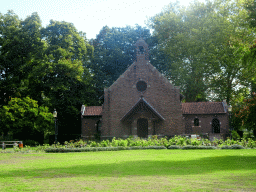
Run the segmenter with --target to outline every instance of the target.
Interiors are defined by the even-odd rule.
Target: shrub
[[[197,146],[197,149],[218,149],[216,147],[212,146],[204,146],[200,145],[202,146]]]
[[[191,139],[191,142],[192,146],[199,146],[201,142],[202,141],[200,141],[196,139]]]
[[[233,139],[238,140],[240,139],[240,135],[236,132],[238,131],[232,130],[231,135]]]
[[[201,146],[203,145],[197,146],[188,145],[181,148],[184,149],[218,149],[216,147],[212,146]]]
[[[182,149],[197,149],[197,146],[189,145],[185,145],[187,146],[183,146]]]
[[[118,142],[118,146],[127,147],[128,145],[128,141],[127,140],[119,139]]]
[[[224,149],[231,149],[231,146],[225,145],[223,145],[219,148]]]
[[[164,146],[167,147],[169,146],[169,143],[166,137],[162,138],[161,138],[159,143]]]
[[[176,145],[171,145],[166,148],[168,149],[179,149],[182,148]]]
[[[127,150],[134,150],[138,149],[142,150],[149,149],[166,149],[166,147],[162,146],[149,146],[145,147],[139,146],[127,147],[120,146],[116,147],[98,147],[80,148],[49,148],[45,149],[45,152],[50,153],[57,153],[74,152],[87,152],[104,151],[110,151]]]
[[[101,146],[104,147],[109,147],[110,145],[110,144],[109,140],[105,140],[101,141]]]
[[[24,145],[35,146],[40,144],[36,141],[34,140],[26,140],[23,142]]]
[[[144,147],[141,149],[168,149],[164,146],[146,146],[148,147]]]
[[[94,141],[93,140],[90,144],[90,147],[97,147],[97,143]]]
[[[224,145],[220,148],[223,149],[244,149],[244,147],[240,145],[234,144],[236,145],[227,146],[229,145]]]
[[[247,142],[245,138],[242,138],[241,142],[239,142],[239,145],[243,145],[241,146],[245,147],[247,146]]]
[[[117,141],[115,137],[114,137],[111,142],[111,146],[113,147],[117,147],[118,145],[118,139]]]
[[[191,145],[191,139],[187,137],[186,136],[185,144],[187,145]]]
[[[211,146],[211,141],[208,139],[203,139],[202,142],[203,145],[207,146]]]
[[[244,147],[240,145],[234,144],[236,145],[231,145],[231,149],[244,149]]]
[[[256,141],[252,140],[254,139],[248,138],[248,140],[247,147],[254,148],[256,147]]]

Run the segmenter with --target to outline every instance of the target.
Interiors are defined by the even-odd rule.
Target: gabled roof
[[[85,107],[84,110],[83,112],[82,110],[82,115],[85,116],[101,116],[102,114],[102,106],[87,106],[89,107]]]
[[[182,103],[182,113],[185,114],[211,114],[226,113],[225,109],[222,102],[190,102],[186,103]]]
[[[222,102],[189,102],[187,103],[182,103],[182,113],[185,114],[220,114],[227,113],[227,110],[226,112]],[[164,120],[160,113],[159,113],[143,98],[141,98],[124,116],[121,120],[125,119],[125,118],[131,114],[134,110],[141,102],[145,104],[151,111],[161,119]],[[102,106],[90,106],[84,108],[84,111],[82,111],[82,115],[85,116],[101,116],[102,114]]]
[[[139,105],[143,104],[155,115],[160,119],[163,120],[165,120],[163,116],[152,107],[143,97],[141,98],[140,98],[136,104],[119,120],[123,121],[124,120],[135,111],[136,113],[136,109],[137,107],[138,109]]]

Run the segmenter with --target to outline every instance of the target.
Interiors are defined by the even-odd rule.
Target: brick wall
[[[82,123],[82,128],[81,133],[83,138],[87,139],[88,137],[92,138],[95,136],[93,135],[97,133],[97,132],[95,124],[101,119],[101,116],[86,116],[81,119]]]
[[[184,116],[185,124],[185,133],[188,134],[196,134],[207,133],[211,134],[213,133],[212,126],[212,121],[215,117],[216,118],[220,121],[220,134],[224,135],[228,133],[229,129],[229,125],[228,123],[229,119],[228,118],[228,114],[217,114],[219,115],[212,114],[208,114],[206,115],[182,115]],[[199,126],[194,126],[194,119],[197,118],[199,119]]]
[[[102,116],[103,120],[102,131],[103,129],[102,136],[109,137],[125,137],[130,135],[131,133],[136,135],[136,121],[139,117],[135,115],[132,122],[124,122],[120,121],[123,116],[135,105],[142,96],[149,104],[165,118],[164,122],[151,118],[153,117],[146,112],[140,114],[140,116],[146,116],[149,121],[149,129],[153,130],[153,124],[156,134],[165,135],[184,134],[185,132],[181,108],[179,88],[175,87],[152,66],[148,60],[145,60],[145,56],[143,54],[137,56],[137,61],[128,68],[111,87],[105,90],[104,99],[104,104]],[[137,81],[145,81],[147,84],[147,89],[143,92],[139,92],[136,87]]]

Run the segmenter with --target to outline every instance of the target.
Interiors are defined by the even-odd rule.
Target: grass
[[[240,150],[145,150],[123,151],[107,151],[99,152],[50,154],[46,153],[29,153],[25,154],[19,153],[0,153],[0,187],[1,191],[256,191],[256,149],[242,149]]]

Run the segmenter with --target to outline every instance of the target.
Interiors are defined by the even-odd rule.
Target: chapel
[[[131,135],[135,137],[146,138],[156,135],[159,137],[179,135],[190,135],[194,134],[207,135],[210,139],[217,138],[222,138],[227,136],[229,131],[227,104],[225,101],[221,102],[198,102],[182,103],[183,95],[181,95],[179,87],[172,85],[169,80],[162,75],[150,62],[149,57],[149,49],[147,43],[141,38],[135,43],[136,51],[136,56],[134,61],[122,75],[108,88],[104,90],[104,102],[102,106],[82,106],[81,111],[81,137],[85,139],[92,138],[97,134],[100,135],[101,140],[116,138],[127,138]]]

